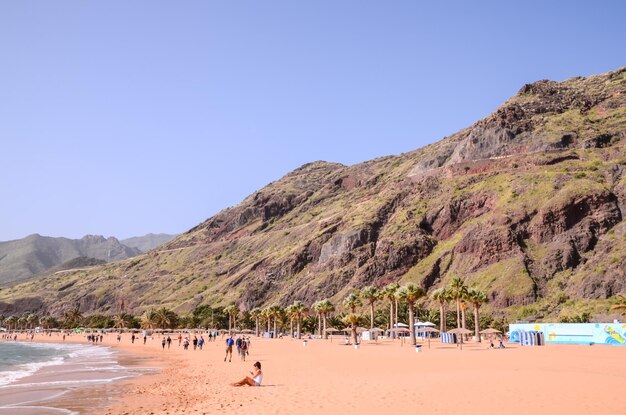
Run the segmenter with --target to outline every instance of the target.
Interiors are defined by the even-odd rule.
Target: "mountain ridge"
[[[113,262],[136,256],[144,252],[139,247],[151,249],[170,239],[170,235],[162,234],[149,234],[144,236],[127,239],[131,246],[126,244],[114,237],[105,237],[101,235],[86,235],[78,239],[45,236],[35,233],[22,238],[14,240],[0,242],[0,284],[15,283],[23,280],[45,276],[46,272],[56,271],[58,267],[71,262],[97,264],[93,261]]]
[[[53,314],[76,302],[86,311],[116,312],[116,304],[124,304],[127,311],[142,312],[153,306],[168,306],[185,313],[202,304],[221,305],[235,301],[243,310],[273,302],[310,301],[326,297],[337,300],[353,288],[412,280],[428,290],[446,284],[455,274],[488,293],[490,302],[486,310],[516,318],[565,315],[582,311],[609,316],[609,297],[626,289],[626,227],[624,223],[626,151],[626,67],[605,74],[572,78],[562,82],[539,81],[523,86],[520,91],[489,116],[440,141],[402,155],[382,157],[352,166],[319,161],[306,164],[248,196],[238,205],[222,211],[154,251],[129,260],[46,279],[0,292],[0,301],[9,302],[25,298],[41,298],[40,291],[59,292],[53,304],[43,301]],[[78,282],[61,294],[58,290],[70,281]]]

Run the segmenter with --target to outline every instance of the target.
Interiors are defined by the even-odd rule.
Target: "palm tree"
[[[357,292],[353,292],[346,297],[343,301],[344,308],[349,309],[350,313],[345,317],[345,321],[351,325],[352,336],[356,345],[358,342],[356,327],[357,322],[359,317],[356,313],[356,308],[362,306],[362,302]]]
[[[463,280],[458,277],[454,277],[451,282],[450,287],[451,298],[456,301],[457,324],[457,328],[461,328],[461,300],[465,297],[467,290]]]
[[[130,324],[132,317],[131,315],[124,312],[120,312],[112,318],[113,322],[113,327],[115,328],[122,329],[127,328]]]
[[[255,307],[250,311],[250,315],[255,321],[255,334],[258,338],[259,334],[259,321],[262,315],[263,311],[259,307]]]
[[[49,316],[44,316],[46,317],[41,318],[40,322],[44,329],[50,329],[55,324],[55,320],[53,317]]]
[[[318,326],[318,331],[320,335],[320,338],[322,338],[322,316],[319,307],[321,301],[317,301],[312,304],[311,309],[314,310],[317,316]]]
[[[239,313],[239,309],[236,305],[232,304],[224,308],[224,312],[229,315],[229,333],[234,329],[236,329],[236,317]]]
[[[5,319],[6,324],[9,331],[14,330],[17,322],[17,317],[13,315],[11,315]]]
[[[285,313],[288,317],[290,321],[290,328],[289,337],[292,338],[294,330],[293,329],[293,322],[296,317],[294,310],[293,305],[288,305],[284,310]]]
[[[415,330],[415,319],[414,310],[415,304],[417,300],[425,296],[424,290],[420,287],[413,283],[408,283],[400,289],[398,293],[398,297],[403,301],[407,303],[409,311],[410,340],[412,345],[416,345]]]
[[[33,314],[29,314],[26,316],[26,320],[27,326],[29,329],[34,329],[38,323],[39,322],[39,318],[37,315]]]
[[[143,328],[150,329],[152,329],[156,328],[157,324],[157,320],[158,320],[156,311],[154,309],[150,309],[145,314],[141,324]]]
[[[444,333],[447,329],[446,324],[446,310],[448,302],[450,298],[450,293],[448,289],[442,287],[433,291],[431,295],[432,299],[439,302],[440,316],[440,331]]]
[[[3,315],[0,315],[0,328],[3,325],[6,319],[7,318]]]
[[[396,336],[394,330],[394,303],[397,307],[397,299],[396,294],[399,288],[399,283],[392,283],[383,288],[383,294],[384,297],[389,300],[390,304],[390,313],[389,324],[390,334],[394,339]],[[397,319],[397,309],[396,311],[396,321]]]
[[[27,319],[26,315],[24,315],[18,318],[18,325],[20,330],[24,330],[27,326]]]
[[[616,295],[617,301],[614,305],[612,305],[611,309],[616,311],[621,312],[621,315],[626,315],[626,295],[622,294]]]
[[[263,309],[262,315],[265,320],[266,320],[267,324],[267,332],[270,333],[271,331],[271,326],[272,312],[270,308],[271,307],[267,307]]]
[[[301,325],[303,317],[305,317],[308,312],[308,308],[300,301],[295,301],[292,305],[292,309],[297,321],[297,338],[301,340]]]
[[[477,289],[472,288],[467,291],[467,299],[473,306],[474,312],[475,334],[478,342],[481,342],[479,331],[480,331],[479,322],[479,309],[481,305],[488,302],[488,297],[484,292]]]
[[[72,325],[80,324],[84,317],[83,313],[80,310],[79,306],[76,306],[71,310],[63,314],[63,317],[66,323]]]
[[[156,310],[154,318],[155,319],[155,323],[158,328],[164,329],[168,328],[170,329],[175,327],[177,323],[178,319],[178,315],[173,311],[164,307]]]
[[[335,307],[329,299],[324,299],[319,301],[317,307],[322,316],[323,328],[322,332],[325,339],[327,338],[326,329],[326,324],[327,318],[329,314],[335,311]]]
[[[366,300],[367,303],[370,307],[370,329],[374,329],[374,305],[377,300],[381,298],[381,291],[377,287],[373,286],[367,286],[362,289],[361,293],[361,297]]]
[[[281,306],[276,303],[275,303],[270,306],[270,314],[273,318],[274,323],[273,327],[274,331],[274,338],[277,338],[278,333],[277,330],[277,326],[278,320],[283,312],[283,310]]]

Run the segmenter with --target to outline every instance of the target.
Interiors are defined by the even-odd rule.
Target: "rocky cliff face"
[[[626,201],[626,68],[611,73],[561,82],[541,81],[526,85],[494,114],[440,142],[401,156],[387,157],[352,166],[321,162],[307,164],[246,198],[240,205],[223,211],[153,252],[124,262],[50,278],[39,284],[28,284],[0,292],[0,299],[8,302],[25,296],[57,311],[78,301],[86,311],[113,311],[121,301],[128,310],[140,312],[153,305],[167,305],[183,313],[202,303],[216,305],[235,301],[244,309],[270,302],[311,301],[325,297],[339,298],[351,289],[370,284],[383,285],[393,281],[416,281],[429,290],[446,283],[456,274],[489,293],[489,307],[522,317],[528,313],[556,315],[585,307],[595,314],[607,313],[606,298],[626,289],[626,238],[624,216]]]

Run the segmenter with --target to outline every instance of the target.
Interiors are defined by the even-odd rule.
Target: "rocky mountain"
[[[147,252],[170,241],[176,237],[176,235],[171,235],[162,233],[158,234],[149,233],[149,234],[143,236],[135,237],[130,238],[121,240],[121,243],[129,247],[138,249],[142,252]]]
[[[309,163],[247,197],[240,205],[222,211],[157,250],[134,258],[86,270],[60,274],[0,291],[0,309],[45,307],[55,314],[78,302],[84,312],[118,312],[122,303],[127,311],[139,313],[152,306],[167,306],[184,313],[201,304],[222,305],[235,301],[244,309],[276,301],[286,303],[298,299],[308,302],[325,297],[338,300],[351,289],[371,284],[381,286],[393,281],[415,281],[428,290],[447,284],[453,276],[462,276],[468,284],[487,291],[490,301],[486,310],[516,318],[559,316],[582,312],[609,317],[609,297],[626,289],[626,174],[626,67],[606,74],[557,82],[541,81],[526,85],[493,114],[467,128],[436,143],[403,155],[385,157],[352,166],[323,162]]]
[[[68,261],[81,257],[86,257],[108,262],[125,259],[140,254],[140,250],[124,245],[114,237],[106,238],[102,236],[89,235],[77,240],[65,238],[48,237],[34,234],[22,239],[4,242],[0,242],[0,284],[15,282],[41,274]]]

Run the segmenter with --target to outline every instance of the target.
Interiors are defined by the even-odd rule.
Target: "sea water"
[[[34,373],[42,367],[61,364],[70,354],[70,348],[52,347],[43,344],[8,342],[6,343],[0,343],[0,387],[9,384],[13,383],[19,379],[30,375]]]
[[[85,408],[106,404],[103,400],[110,399],[111,392],[105,388],[114,381],[135,376],[141,373],[142,369],[131,369],[119,364],[116,354],[109,347],[84,344],[9,342],[0,342],[0,415],[11,414],[17,415],[26,414],[79,414]],[[98,393],[80,393],[81,399],[70,398],[68,393],[79,391],[91,386],[94,392],[99,386]]]

